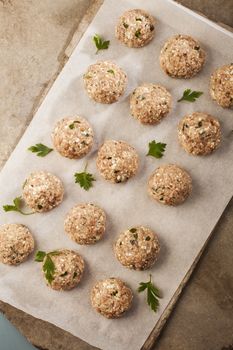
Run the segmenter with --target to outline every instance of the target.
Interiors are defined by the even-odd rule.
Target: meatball
[[[133,295],[132,290],[128,287],[127,287],[123,281],[117,278],[109,278],[104,280],[98,281],[94,286],[91,291],[91,302],[94,309],[101,314],[107,318],[117,318],[121,316],[125,312],[129,309],[132,303]]]
[[[199,112],[196,112],[185,116],[180,122],[178,126],[178,137],[180,145],[189,153],[196,155],[207,155],[213,151],[219,146],[221,138],[221,134],[219,121],[215,118],[208,114]]]
[[[12,265],[16,265],[21,263],[27,259],[27,258],[34,249],[34,241],[33,237],[31,233],[27,227],[21,224],[5,224],[0,227],[0,261],[5,264]]]
[[[77,116],[72,118],[64,118],[57,123],[54,130],[52,134],[52,138],[54,146],[59,153],[63,156],[71,159],[76,158],[76,159],[84,157],[88,153],[89,153],[92,147],[93,143],[93,131],[89,123],[83,118]]]
[[[114,250],[116,257],[122,265],[128,268],[136,270],[144,270],[150,268],[155,262],[157,260],[160,249],[160,246],[157,235],[153,231],[146,227],[142,226],[139,226],[132,228],[125,231],[120,234],[114,246]]]
[[[112,62],[108,61],[101,61],[89,66],[87,73],[83,75],[84,86],[90,98],[97,102],[106,104],[110,104],[117,101],[123,94],[126,88],[127,81],[127,77],[123,70],[116,65]]]
[[[149,83],[145,83],[135,89],[131,96],[130,101],[130,106],[131,114],[142,123],[147,124],[155,124],[160,122],[162,118],[168,114],[171,109],[171,105],[172,101],[171,95],[164,86]]]
[[[161,203],[168,205],[175,206],[180,204],[186,200],[191,193],[192,189],[192,181],[190,176],[185,170],[178,166],[173,164],[161,165],[163,166],[158,167],[150,177],[148,183],[148,192],[151,197]]]
[[[144,46],[150,42],[154,36],[155,32],[155,19],[149,14],[143,10],[139,9],[134,9],[124,12],[123,15],[119,19],[115,29],[115,34],[117,39],[121,42],[129,47],[134,47],[136,48]]]
[[[81,279],[83,274],[84,268],[84,261],[82,257],[76,252],[72,250],[64,249],[60,249],[62,250],[57,250],[49,253],[45,256],[42,269],[46,282],[48,286],[55,290],[69,290],[77,286]],[[45,263],[48,256],[52,261],[53,266],[54,264],[54,272],[52,276],[52,280],[49,282],[46,275]]]
[[[57,206],[62,202],[64,191],[63,185],[60,179],[54,175],[48,172],[44,171],[38,171],[30,174],[30,175],[26,180],[23,187],[23,198],[27,206],[37,212],[45,212],[50,210]]]
[[[101,147],[98,152],[97,161],[97,167],[104,179],[114,183],[119,183],[124,182],[136,174],[138,168],[139,162],[139,158],[134,148],[125,142],[121,141],[107,140]]]
[[[160,56],[160,64],[165,73],[172,77],[177,78],[190,78],[196,75],[202,68],[205,62],[206,58],[206,54],[204,50],[200,46],[199,42],[193,38],[189,36],[185,35],[176,35],[167,40],[161,51]]]
[[[79,244],[92,244],[96,242],[102,238],[105,232],[106,218],[105,212],[99,207],[91,203],[81,204],[77,205],[70,210],[65,219],[64,227],[66,232],[70,237],[74,241]]]
[[[225,65],[215,70],[214,72],[211,76],[210,85],[210,92],[212,99],[216,101],[220,106],[227,108],[233,107],[233,63],[232,63],[228,65]]]

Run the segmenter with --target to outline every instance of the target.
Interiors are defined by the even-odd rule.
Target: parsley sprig
[[[75,179],[75,183],[77,183],[81,186],[80,187],[87,191],[92,187],[93,187],[93,181],[95,181],[95,180],[94,176],[86,171],[87,169],[87,165],[89,164],[86,164],[86,165],[83,172],[79,173],[75,173],[74,175]]]
[[[166,144],[164,143],[158,142],[158,143],[154,140],[149,143],[149,149],[147,155],[148,156],[152,156],[156,158],[160,158],[163,157],[166,148]]]
[[[198,98],[204,93],[200,91],[192,91],[191,89],[187,89],[183,92],[183,96],[176,102],[186,101],[191,102],[195,102],[197,98]]]
[[[55,265],[51,257],[51,256],[58,255],[61,253],[58,251],[54,251],[47,253],[43,251],[37,251],[36,255],[35,256],[35,261],[38,262],[43,262],[43,270],[46,278],[49,284],[54,280],[55,266]]]
[[[97,49],[96,54],[101,50],[108,49],[109,45],[110,45],[110,41],[109,40],[105,41],[100,35],[96,34],[95,34],[93,38],[93,41]]]
[[[154,312],[155,312],[158,310],[159,304],[159,299],[163,298],[162,297],[159,291],[152,282],[152,277],[150,274],[150,280],[147,282],[142,282],[139,284],[138,291],[139,293],[144,291],[147,290],[147,303]]]
[[[3,210],[6,212],[14,211],[18,212],[23,215],[30,215],[36,213],[34,212],[23,212],[21,208],[23,204],[22,198],[21,197],[17,197],[13,200],[13,204],[8,205],[10,204],[3,205]]]
[[[34,153],[37,153],[37,156],[41,157],[45,157],[47,155],[51,152],[53,151],[53,149],[48,147],[45,145],[41,143],[39,143],[35,145],[28,148],[28,150]]]

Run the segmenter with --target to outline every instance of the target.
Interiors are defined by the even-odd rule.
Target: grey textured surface
[[[219,222],[207,247],[194,272],[180,298],[170,318],[162,332],[158,340],[154,350],[211,350],[233,350],[233,272],[232,268],[233,258],[232,254],[233,244],[233,201],[232,199]]]
[[[0,55],[1,68],[0,73],[0,94],[1,98],[0,109],[0,166],[6,161],[29,122],[38,103],[38,99],[42,92],[64,64],[64,52],[72,37],[72,36],[85,12],[91,3],[91,0],[45,0],[41,1],[33,0],[0,0],[0,30],[1,34],[0,39],[1,46]]]
[[[66,61],[65,51],[78,24],[83,15],[93,1],[87,0],[45,0],[41,2],[34,0],[0,0],[1,45],[0,58],[1,76],[0,93],[1,97],[0,108],[0,166],[7,159],[32,116],[45,89]],[[192,277],[184,291],[174,311],[153,350],[233,350],[233,257],[232,253],[233,245],[233,201],[231,201],[215,231],[213,236]],[[90,350],[94,348],[52,325],[35,319],[12,307],[0,302],[0,308],[6,315],[32,343],[42,349],[55,350],[61,349],[72,350]],[[212,19],[233,26],[233,0],[180,0],[179,2],[205,14]]]
[[[207,17],[213,21],[223,23],[229,26],[233,26],[233,1],[231,0],[177,0],[177,2],[181,3],[181,4],[190,8],[191,9],[199,12],[206,15]]]

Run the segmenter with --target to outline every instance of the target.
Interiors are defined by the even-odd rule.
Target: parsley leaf
[[[147,156],[152,156],[156,158],[159,158],[163,157],[163,154],[166,148],[166,145],[167,144],[158,142],[158,143],[154,140],[149,143],[149,150],[147,154]]]
[[[37,251],[36,255],[35,256],[35,261],[40,262],[42,262],[44,259],[46,255],[46,252],[42,251]]]
[[[200,91],[192,91],[191,89],[187,89],[183,92],[183,96],[176,102],[186,101],[191,102],[195,102],[197,98],[198,98],[204,93]]]
[[[92,186],[93,188],[93,183],[91,182],[95,181],[95,179],[91,173],[87,173],[86,171],[87,167],[87,163],[86,165],[83,172],[79,173],[75,173],[74,175],[75,179],[75,183],[77,183],[79,184],[81,188],[84,188],[87,192]]]
[[[49,254],[47,254],[43,265],[43,270],[45,274],[45,277],[49,283],[50,285],[54,278],[55,267],[54,263],[51,258]]]
[[[52,259],[51,260],[51,256],[58,255],[61,253],[58,251],[54,251],[47,253],[43,251],[37,251],[36,255],[35,256],[35,261],[39,262],[43,262],[43,269],[46,279],[50,285],[54,278],[55,268],[56,270],[55,265]]]
[[[41,143],[39,143],[34,146],[29,147],[28,150],[34,153],[37,153],[37,156],[42,157],[44,157],[52,151],[53,151],[53,149],[48,147],[45,145]]]
[[[93,41],[96,46],[97,49],[96,54],[100,51],[98,50],[108,49],[110,42],[111,41],[104,41],[103,38],[102,38],[97,34],[95,34],[93,38]]]
[[[138,291],[139,293],[144,291],[147,290],[147,303],[154,312],[155,312],[158,310],[159,304],[159,298],[162,298],[159,291],[154,285],[151,280],[152,276],[150,274],[150,280],[147,282],[142,282],[139,284]]]
[[[13,200],[13,204],[9,205],[8,204],[4,205],[3,206],[3,210],[6,212],[14,211],[18,212],[23,215],[30,215],[35,213],[36,212],[32,212],[26,213],[21,210],[22,202],[22,201],[21,197],[17,197]]]

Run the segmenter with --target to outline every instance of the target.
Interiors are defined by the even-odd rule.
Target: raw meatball
[[[64,225],[66,233],[70,236],[70,238],[79,244],[92,244],[96,242],[101,239],[105,232],[106,218],[105,212],[99,207],[90,203],[85,204],[80,204],[73,207],[67,215],[65,221]]]
[[[119,19],[115,29],[115,34],[117,39],[129,47],[140,47],[144,46],[150,42],[154,36],[155,32],[155,19],[149,14],[143,10],[137,9],[132,9],[134,10],[129,10],[123,13],[123,14]]]
[[[153,231],[148,228],[141,226],[139,226],[125,231],[120,234],[115,244],[114,248],[115,254],[117,258],[122,265],[131,269],[138,270],[144,270],[150,268],[155,262],[157,260],[160,249],[160,246],[157,235]]]
[[[34,249],[34,241],[33,237],[31,233],[27,227],[21,224],[7,224],[0,226],[0,261],[5,264],[16,265],[21,263],[26,260],[29,255]]]
[[[172,164],[169,164],[158,167],[150,177],[148,184],[148,192],[151,197],[161,203],[168,205],[175,206],[180,204],[186,200],[191,193],[192,189],[192,181],[190,175],[183,169],[176,165]]]
[[[114,183],[118,183],[127,181],[130,178],[137,172],[139,160],[138,156],[134,148],[125,142],[119,141],[108,140],[102,145],[98,152],[97,161],[97,167],[101,174],[105,179]]]
[[[200,46],[199,42],[193,38],[189,36],[185,35],[177,35],[170,38],[165,44],[161,51],[160,58],[160,64],[165,73],[172,77],[179,78],[190,78],[197,74],[202,68],[205,62],[206,58],[206,54],[204,50]]]
[[[178,126],[178,138],[181,145],[187,152],[196,155],[205,155],[210,153],[216,149],[219,146],[221,138],[221,134],[219,121],[215,118],[208,114],[199,112],[196,112],[185,116],[180,122]]]
[[[155,124],[161,121],[161,119],[167,115],[171,109],[172,98],[169,92],[163,86],[149,83],[145,83],[135,89],[131,96],[130,102],[130,106],[131,114],[142,123],[147,124]]]
[[[49,283],[46,278],[46,272],[42,269],[46,282],[52,289],[57,290],[68,290],[73,288],[77,286],[81,279],[83,274],[84,268],[84,261],[82,257],[75,251],[66,249],[57,250],[49,254],[49,258],[50,257],[54,265],[55,269],[53,276],[53,280]],[[47,255],[45,258],[46,259]]]
[[[133,298],[133,294],[130,288],[125,285],[123,281],[117,278],[110,278],[104,280],[98,281],[94,286],[91,291],[91,302],[94,309],[101,314],[107,318],[117,318],[119,317],[130,308]]]
[[[63,185],[60,179],[54,175],[48,172],[44,171],[38,171],[30,174],[30,175],[26,180],[23,187],[23,198],[25,201],[27,206],[37,212],[45,212],[51,210],[62,202],[64,191]]]
[[[89,123],[83,118],[77,116],[72,118],[64,118],[57,123],[53,132],[52,137],[54,146],[59,153],[63,156],[69,158],[80,158],[84,157],[88,153],[89,153],[92,147],[93,143],[93,131]]]
[[[220,106],[224,107],[229,108],[233,106],[233,63],[232,63],[228,65],[225,65],[215,70],[213,74],[211,75],[210,86],[210,92],[211,96]]]
[[[126,87],[127,81],[127,77],[123,70],[116,65],[112,62],[108,61],[102,61],[89,66],[87,73],[83,77],[84,85],[88,95],[92,99],[97,102],[106,104],[110,104],[117,101],[124,92]]]

